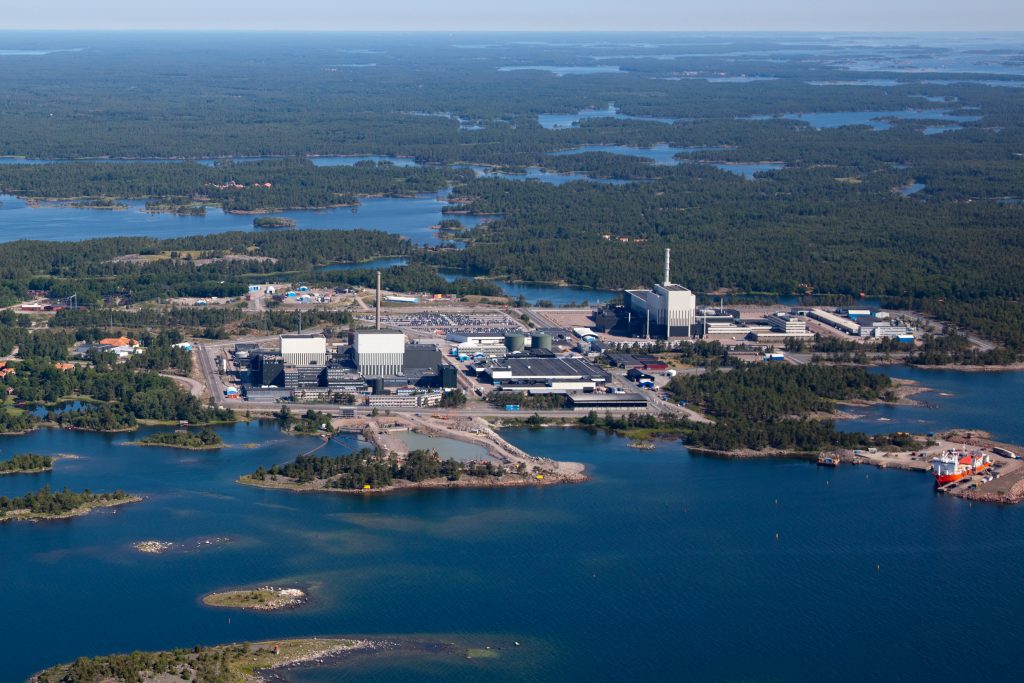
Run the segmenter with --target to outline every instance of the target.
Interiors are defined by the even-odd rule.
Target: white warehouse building
[[[327,345],[326,338],[319,334],[289,334],[280,336],[281,354],[284,364],[293,365],[325,365],[327,358]]]
[[[364,377],[398,375],[402,374],[404,367],[405,336],[402,332],[393,330],[373,329],[355,330],[353,347],[354,359],[358,370]]]

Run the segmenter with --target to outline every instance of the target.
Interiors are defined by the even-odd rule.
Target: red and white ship
[[[967,477],[984,471],[990,468],[993,462],[989,455],[970,453],[964,451],[948,450],[931,461],[931,470],[936,482],[936,486],[940,486],[961,480]]]

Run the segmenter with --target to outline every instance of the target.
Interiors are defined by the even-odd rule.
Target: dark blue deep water
[[[4,617],[2,680],[19,680],[45,665],[82,655],[316,634],[438,635],[454,641],[500,648],[498,659],[468,661],[454,656],[376,656],[330,669],[289,673],[295,681],[379,680],[747,680],[758,681],[1011,679],[1020,666],[1012,641],[1024,627],[1024,592],[1019,589],[1019,568],[1024,561],[1024,507],[985,506],[935,494],[926,475],[849,466],[830,471],[798,460],[733,460],[693,457],[675,442],[642,452],[618,437],[569,429],[511,430],[506,438],[535,454],[586,461],[594,478],[588,484],[538,489],[421,492],[384,497],[296,494],[239,487],[233,479],[259,465],[288,460],[317,442],[280,435],[272,425],[249,424],[221,429],[231,448],[200,453],[120,445],[141,435],[96,435],[48,430],[0,440],[3,458],[22,451],[79,454],[81,459],[59,461],[53,474],[0,477],[0,495],[15,495],[43,485],[126,489],[146,496],[145,502],[64,522],[0,524],[0,614]],[[891,428],[926,417],[930,426],[982,426],[1009,440],[1024,440],[1021,374],[895,372],[910,374],[952,396],[936,397],[932,408],[893,408]],[[313,597],[308,607],[280,614],[249,614],[205,609],[197,599],[212,589],[265,583],[305,585]],[[230,543],[157,556],[138,555],[129,544],[149,538],[193,545],[206,537],[230,537]],[[342,440],[324,452],[342,453],[354,443]],[[981,645],[956,653],[961,637]]]

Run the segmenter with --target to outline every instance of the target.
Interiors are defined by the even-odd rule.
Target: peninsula
[[[139,652],[78,659],[74,663],[57,665],[35,674],[29,680],[33,683],[57,683],[68,681],[135,680],[148,683],[169,680],[223,681],[237,683],[259,680],[260,672],[303,663],[314,662],[348,653],[373,652],[382,649],[382,644],[367,640],[331,638],[306,638],[290,640],[268,641],[173,650],[165,652]]]
[[[579,483],[588,480],[582,464],[532,456],[508,443],[484,420],[477,418],[441,420],[435,416],[403,414],[386,417],[345,419],[337,422],[342,430],[359,433],[375,446],[352,454],[334,457],[315,456],[314,451],[299,456],[291,463],[259,468],[251,474],[239,478],[238,483],[266,488],[343,493],[384,493],[398,490],[420,488],[491,488]],[[426,436],[462,441],[486,448],[489,459],[465,462],[443,457],[437,449],[410,449],[398,436],[410,430]]]
[[[97,508],[110,507],[141,501],[141,497],[131,495],[119,490],[112,493],[95,494],[87,490],[80,492],[73,492],[66,488],[58,492],[53,492],[48,485],[38,491],[14,498],[0,497],[0,522],[11,521],[39,521],[61,519],[84,515]]]
[[[52,471],[54,459],[52,456],[47,456],[28,453],[16,455],[7,460],[0,461],[0,475],[11,474],[32,474]]]

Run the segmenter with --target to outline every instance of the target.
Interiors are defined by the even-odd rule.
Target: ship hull
[[[987,463],[983,463],[975,467],[970,467],[961,472],[942,475],[935,475],[936,486],[941,486],[961,480],[969,476],[980,473],[986,470],[991,466]]]

